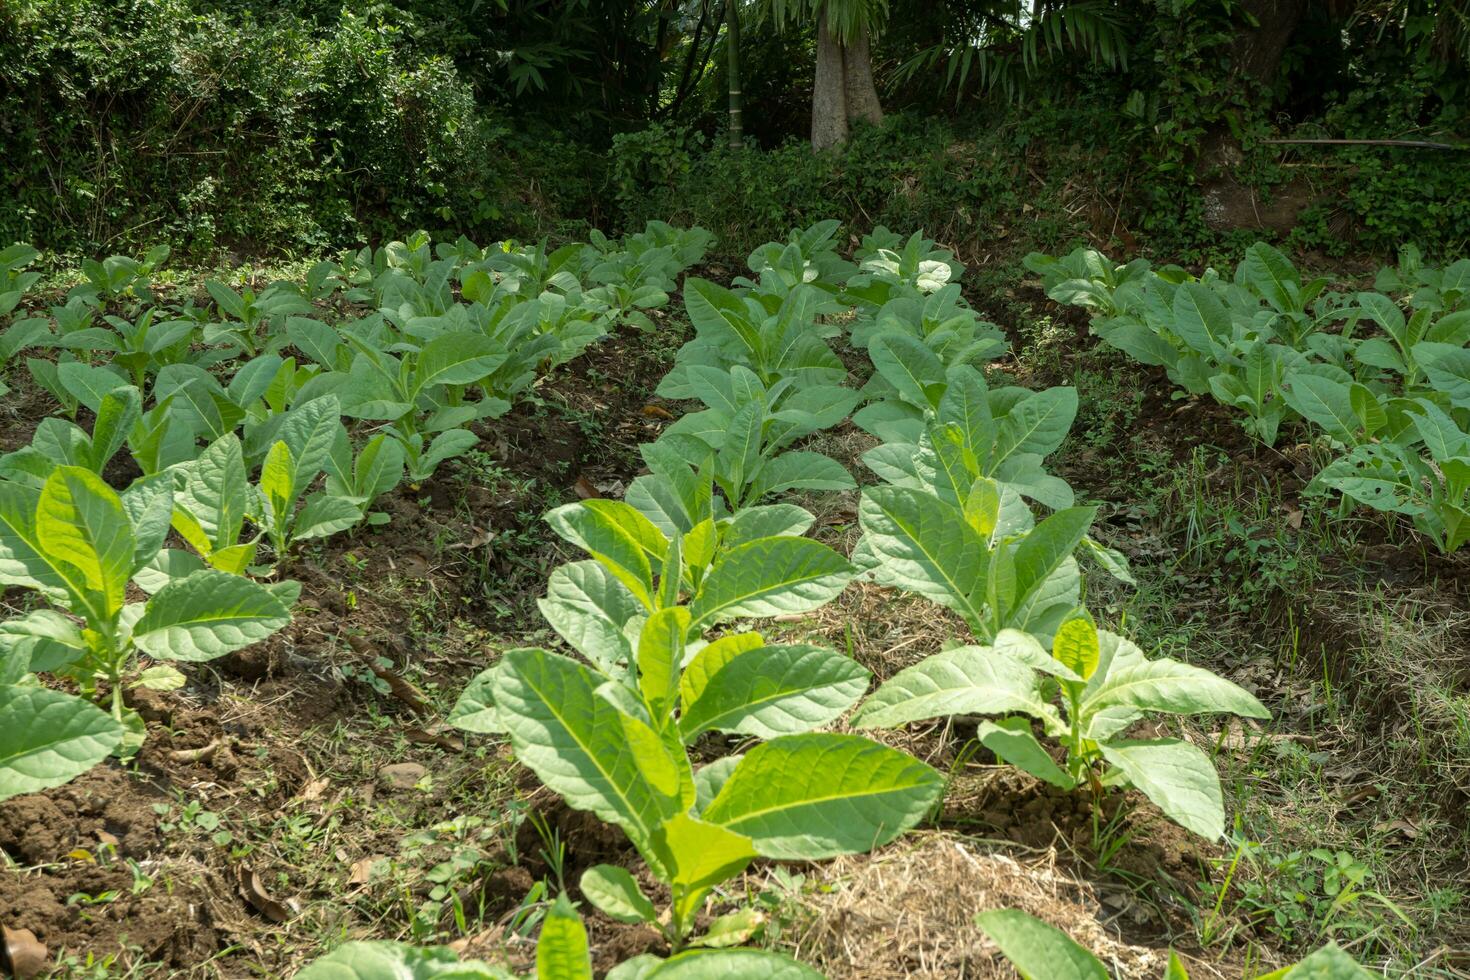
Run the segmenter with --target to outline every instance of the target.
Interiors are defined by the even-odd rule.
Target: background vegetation
[[[1186,259],[1274,234],[1303,250],[1386,253],[1409,241],[1434,258],[1470,240],[1470,173],[1462,150],[1366,145],[1283,145],[1270,139],[1392,139],[1457,144],[1466,127],[1466,4],[1428,0],[1036,0],[844,0],[830,4],[835,39],[849,21],[867,51],[886,121],[856,110],[847,146],[812,153],[812,88],[823,113],[821,6],[801,0],[418,0],[285,3],[274,0],[20,0],[0,6],[0,237],[68,254],[139,249],[163,240],[192,253],[294,254],[389,238],[412,226],[484,239],[576,234],[588,225],[637,229],[650,216],[711,228],[725,258],[828,214],[852,215],[857,226],[923,227],[970,258],[1061,245],[1080,236]],[[730,140],[730,88],[741,90],[741,139]]]

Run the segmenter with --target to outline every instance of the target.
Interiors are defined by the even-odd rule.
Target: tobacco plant
[[[7,723],[0,731],[0,798],[66,783],[113,751],[134,753],[143,740],[143,723],[122,696],[127,684],[176,686],[177,672],[163,666],[135,674],[136,657],[189,662],[210,660],[264,639],[287,624],[298,587],[291,581],[270,587],[216,570],[204,570],[166,583],[143,602],[127,602],[127,586],[161,551],[173,511],[172,487],[164,480],[141,481],[119,495],[89,469],[61,465],[39,487],[0,480],[0,584],[33,590],[48,604],[0,626],[0,709]],[[42,671],[63,675],[75,681],[83,697],[42,690],[31,675]],[[100,721],[89,700],[106,695],[111,712]]]
[[[737,512],[767,496],[789,490],[847,490],[856,486],[847,471],[833,459],[812,451],[788,448],[800,440],[841,423],[860,400],[856,391],[831,384],[796,388],[791,377],[782,378],[767,388],[754,373],[738,364],[727,371],[695,364],[689,368],[689,377],[706,409],[683,416],[663,431],[657,443],[697,467],[709,458],[713,477],[731,508]]]
[[[400,943],[381,941],[352,941],[313,963],[297,975],[297,980],[427,980],[433,976],[451,980],[520,980],[520,976],[504,967],[477,960],[462,960],[446,947],[415,947]],[[606,980],[774,980],[820,980],[820,974],[780,953],[753,949],[708,949],[684,951],[666,959],[644,953],[611,969]],[[547,909],[537,942],[534,980],[594,980],[588,935],[573,904],[563,894]]]
[[[692,276],[684,281],[685,305],[696,335],[678,351],[674,367],[659,384],[658,394],[671,398],[698,397],[699,389],[690,372],[695,365],[727,370],[737,365],[750,369],[767,388],[783,378],[791,378],[797,387],[841,384],[848,372],[823,338],[836,334],[837,328],[818,324],[816,319],[823,295],[812,286],[799,284],[783,294],[772,310],[755,297],[740,294]]]
[[[1135,786],[1155,803],[1165,815],[1187,829],[1214,841],[1224,833],[1223,795],[1211,759],[1191,743],[1177,738],[1130,739],[1123,736],[1129,727],[1153,713],[1179,715],[1231,713],[1250,718],[1269,718],[1269,711],[1244,689],[1203,669],[1167,658],[1148,659],[1135,644],[1116,634],[1098,630],[1085,615],[1066,620],[1056,631],[1049,652],[1035,636],[1016,630],[1000,631],[991,647],[963,647],[940,653],[896,674],[867,699],[852,720],[860,727],[890,727],[951,715],[1004,716],[979,724],[978,739],[1001,759],[1061,789]],[[1059,765],[1032,732],[1033,720],[1065,749],[1065,761]]]
[[[1051,980],[1064,977],[1079,980],[1110,980],[1112,974],[1099,959],[1060,930],[1019,910],[997,909],[977,914],[975,922],[999,948],[1024,980]],[[1328,944],[1294,965],[1260,975],[1256,980],[1365,980],[1371,975],[1335,944]],[[1162,980],[1188,980],[1188,973],[1176,954],[1171,951]]]

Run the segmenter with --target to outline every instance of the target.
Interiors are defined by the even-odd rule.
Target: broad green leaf
[[[1037,677],[1031,668],[1003,652],[989,647],[965,646],[935,654],[899,672],[880,686],[855,713],[851,722],[858,727],[895,727],[912,722],[955,715],[999,715],[1017,711],[1035,715],[1045,713],[1045,703],[1040,694]]]
[[[906,334],[894,332],[880,335],[870,344],[869,351],[874,367],[906,400],[915,405],[932,409],[937,408],[943,392],[946,378],[944,365],[933,351],[921,341]]]
[[[516,975],[503,968],[479,961],[462,960],[448,947],[417,947],[389,941],[356,941],[343,944],[331,953],[315,961],[297,974],[295,980],[431,980],[517,980]]]
[[[615,501],[592,500],[560,507],[547,514],[546,519],[557,534],[586,551],[621,581],[646,608],[652,610],[652,560],[661,561],[667,546],[666,539],[648,520],[627,504]]]
[[[764,950],[740,948],[736,949],[692,950],[681,953],[656,966],[641,976],[638,980],[822,980],[821,973],[783,954]]]
[[[276,594],[253,580],[209,568],[166,584],[150,599],[132,634],[135,646],[156,658],[196,662],[211,660],[265,639],[290,623],[290,608]]]
[[[295,518],[293,541],[329,536],[348,529],[359,523],[365,516],[361,508],[349,499],[321,494],[312,494]]]
[[[90,651],[80,629],[72,619],[52,609],[37,609],[24,616],[0,622],[0,686],[16,683],[27,673],[55,671],[83,658]]]
[[[447,719],[448,723],[463,730],[479,734],[503,734],[508,730],[500,720],[493,701],[493,676],[496,668],[492,667],[478,673],[462,691]]]
[[[1253,696],[1237,685],[1207,670],[1169,659],[1131,659],[1126,663],[1115,663],[1096,687],[1089,690],[1081,706],[1085,715],[1111,707],[1125,707],[1176,714],[1231,713],[1252,718],[1270,718],[1270,712]]]
[[[1100,661],[1100,650],[1098,632],[1094,624],[1084,617],[1066,621],[1057,632],[1053,642],[1052,657],[1084,680],[1090,678],[1096,670]]]
[[[602,819],[621,826],[640,848],[648,846],[650,832],[678,809],[679,772],[655,734],[639,721],[623,714],[596,691],[604,680],[590,669],[567,658],[534,647],[507,651],[493,674],[492,691],[499,719],[509,730],[517,758],[573,808],[592,811]]]
[[[1024,980],[1109,980],[1109,972],[1099,960],[1060,930],[1019,910],[997,909],[979,913],[975,918],[976,924],[994,941]]]
[[[79,467],[59,467],[48,479],[38,501],[36,520],[36,541],[52,560],[66,563],[62,571],[71,582],[75,596],[101,621],[107,621],[122,608],[126,586],[132,570],[135,544],[130,522],[117,494],[94,473]]]
[[[424,391],[434,385],[466,385],[478,382],[491,374],[507,360],[507,351],[499,342],[481,333],[455,332],[438,337],[426,344],[420,353],[410,399],[416,398]]]
[[[689,611],[681,606],[655,612],[646,620],[640,633],[637,652],[638,678],[640,689],[653,714],[656,727],[662,727],[665,718],[671,710],[679,688],[679,673],[684,657],[684,642],[690,621]]]
[[[1320,427],[1330,436],[1343,444],[1352,445],[1358,441],[1359,420],[1353,409],[1350,389],[1348,385],[1323,377],[1297,371],[1288,375],[1284,395],[1289,406],[1305,418]]]
[[[625,868],[600,863],[582,872],[579,884],[580,889],[589,902],[614,920],[625,923],[656,922],[658,913],[652,902],[644,895],[636,880]]]
[[[54,599],[63,599],[67,594],[66,579],[50,559],[40,543],[36,533],[36,513],[40,488],[0,479],[0,584],[13,585],[41,590]]]
[[[336,395],[326,395],[289,410],[276,437],[289,447],[293,466],[292,485],[298,493],[306,488],[325,465],[340,425],[341,407]]]
[[[703,815],[705,819],[750,837],[760,855],[776,859],[813,860],[869,850],[888,842],[918,822],[939,795],[944,781],[936,770],[903,753],[858,736],[833,734],[808,734],[782,737],[758,746],[746,754]]]
[[[81,698],[40,687],[0,686],[0,800],[62,785],[106,759],[121,742],[123,730],[113,717]]]
[[[1123,740],[1100,744],[1103,757],[1150,799],[1171,819],[1185,828],[1212,841],[1220,839],[1224,832],[1223,798],[1218,776],[1211,760],[1197,747],[1177,739]]]
[[[654,830],[651,846],[669,873],[669,879],[673,884],[700,893],[740,873],[758,854],[747,837],[726,827],[679,812]],[[684,908],[680,912],[690,917],[698,909]]]
[[[95,414],[99,412],[106,396],[116,390],[128,386],[126,379],[114,371],[104,367],[93,366],[77,361],[63,361],[57,365],[57,375],[62,387]]]
[[[547,912],[543,920],[537,947],[536,965],[538,977],[551,978],[558,980],[594,980],[587,934],[582,922],[566,895],[562,894]]]
[[[120,501],[133,531],[134,545],[131,574],[136,576],[139,570],[154,561],[161,552],[169,531],[174,508],[172,481],[164,474],[137,480],[120,494]]]
[[[723,541],[728,549],[762,538],[785,536],[802,536],[810,529],[815,519],[811,513],[793,504],[778,503],[744,508],[736,513],[723,528]]]
[[[904,487],[875,487],[864,490],[859,507],[860,523],[864,532],[864,542],[878,562],[872,570],[876,582],[916,593],[959,613],[974,627],[984,621],[983,588],[988,552],[985,542],[955,508],[946,506],[931,494]]]
[[[628,625],[634,618],[645,614],[645,608],[611,571],[597,561],[571,562],[554,570],[549,577],[546,597],[537,602],[542,614],[559,635],[603,672],[611,674],[632,661],[632,649],[627,636]]]
[[[1350,955],[1332,942],[1309,955],[1297,964],[1261,976],[1258,980],[1365,980],[1374,975],[1357,964]]]
[[[1097,507],[1074,507],[1056,512],[1041,522],[1020,540],[1013,551],[1016,577],[1015,590],[1017,600],[1025,600],[1071,556],[1085,537],[1096,515]]]
[[[821,606],[839,594],[854,575],[851,564],[831,548],[812,539],[793,537],[773,537],[754,540],[730,549],[717,557],[690,608],[695,627],[705,627],[736,618],[755,618],[806,612]]]
[[[1069,387],[1055,387],[1030,394],[1014,405],[1004,418],[998,421],[994,450],[989,463],[992,471],[1015,454],[1030,453],[1045,456],[1057,449],[1070,429],[1078,408],[1077,389]]]
[[[679,728],[686,742],[707,729],[767,738],[813,730],[838,718],[865,692],[870,674],[852,658],[826,648],[805,645],[767,646],[739,649],[718,642],[702,649],[687,666],[679,683],[683,705]]]
[[[212,443],[191,463],[182,468],[185,475],[183,486],[173,497],[176,508],[185,513],[175,516],[174,525],[190,544],[207,555],[217,548],[230,545],[236,541],[249,508],[249,487],[241,444],[233,432]],[[203,534],[205,550],[189,537],[189,517]]]
[[[1230,313],[1216,291],[1203,283],[1189,282],[1181,285],[1174,293],[1172,305],[1173,321],[1170,325],[1175,333],[1192,349],[1203,354],[1210,354],[1217,343],[1225,343],[1232,331]]]
[[[1008,718],[993,722],[984,720],[977,728],[977,738],[1002,760],[1050,784],[1065,790],[1073,789],[1077,782],[1053,760],[1033,734],[1029,721],[1023,718]]]

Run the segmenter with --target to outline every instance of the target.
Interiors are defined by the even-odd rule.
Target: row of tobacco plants
[[[1304,279],[1285,256],[1262,242],[1250,247],[1231,279],[1209,268],[1196,278],[1177,266],[1154,267],[1141,258],[1120,266],[1094,250],[1080,249],[1060,259],[1034,254],[1025,259],[1054,300],[1090,310],[1096,335],[1145,365],[1162,366],[1182,397],[1204,395],[1243,413],[1246,432],[1270,447],[1284,430],[1303,426],[1332,456],[1314,477],[1313,489],[1341,494],[1343,511],[1359,504],[1405,517],[1443,553],[1453,553],[1470,539],[1470,258],[1442,268],[1426,267],[1413,247],[1404,250],[1397,266],[1379,271],[1373,291],[1332,291],[1326,278]]]
[[[39,281],[34,250],[18,244],[0,253],[0,313],[11,321],[0,335],[0,368],[23,368],[61,407],[39,423],[30,444],[0,458],[0,585],[34,592],[31,612],[0,624],[0,800],[63,784],[110,756],[129,759],[146,738],[143,720],[127,703],[128,688],[176,689],[185,680],[173,663],[208,661],[265,639],[288,624],[300,585],[282,576],[300,542],[387,520],[372,504],[404,480],[417,484],[479,441],[469,426],[504,413],[543,369],[571,359],[617,324],[651,327],[644,309],[664,304],[678,274],[702,255],[707,236],[655,225],[617,244],[602,238],[553,250],[505,243],[482,249],[465,240],[433,249],[424,236],[315,265],[304,280],[236,291],[220,281],[206,281],[207,301],[167,299],[152,281],[166,249],[137,260],[120,255],[83,265],[83,281],[38,316],[22,302]],[[41,672],[67,681],[75,695],[41,685]]]
[[[983,716],[978,737],[997,757],[1063,789],[1137,787],[1180,825],[1214,840],[1225,830],[1221,787],[1209,756],[1182,738],[1127,738],[1127,730],[1150,713],[1270,715],[1255,697],[1209,672],[1171,659],[1151,659],[1125,637],[1098,629],[1083,606],[1083,564],[1130,581],[1126,561],[1088,535],[1095,515],[1045,463],[1067,435],[1078,406],[1074,389],[990,388],[979,367],[1006,350],[1004,336],[962,300],[954,258],[917,234],[904,241],[879,228],[847,262],[837,251],[837,222],[825,222],[755,250],[732,290],[695,277],[684,281],[684,302],[694,331],[657,393],[702,403],[640,449],[646,468],[619,501],[592,498],[548,513],[551,529],[589,556],[552,571],[540,611],[570,650],[511,649],[466,688],[450,720],[467,731],[508,736],[518,759],[568,804],[620,827],[660,887],[650,895],[627,867],[598,864],[579,879],[581,897],[614,921],[648,924],[663,934],[672,956],[645,954],[616,966],[610,978],[818,976],[782,953],[736,947],[757,931],[760,917],[745,909],[702,919],[711,895],[758,859],[811,861],[873,850],[926,818],[945,789],[944,777],[917,759],[857,732],[953,716]],[[819,645],[767,643],[754,621],[812,613],[859,577],[923,597],[956,613],[971,636],[870,689],[870,673],[846,653]],[[860,492],[861,539],[849,557],[808,536],[816,517],[783,495],[852,491],[857,481],[839,462],[804,447],[806,439],[850,421],[878,440],[863,461],[878,480]],[[976,919],[1025,975],[1107,977],[1102,964],[1055,929],[1013,911]],[[592,977],[585,929],[565,896],[547,917],[538,949],[538,977]],[[354,942],[310,968],[310,976],[377,976],[388,962],[426,973],[452,955],[386,944]],[[1363,976],[1346,955],[1331,947],[1276,975]],[[868,354],[872,371],[862,388],[854,388],[832,341]],[[460,963],[456,968],[478,977],[512,977],[500,966]],[[819,732],[846,718],[848,733]]]
[[[1222,791],[1210,757],[1185,739],[1128,737],[1149,713],[1269,715],[1252,695],[1209,672],[1172,659],[1151,659],[1124,636],[1098,628],[1083,606],[1084,569],[1129,580],[1126,560],[1088,535],[1097,512],[1046,467],[1077,413],[1076,390],[990,387],[981,368],[1007,344],[960,296],[958,263],[927,239],[874,231],[849,260],[839,254],[836,221],[757,248],[732,288],[689,277],[682,294],[694,334],[657,390],[667,398],[702,402],[641,449],[646,468],[620,500],[589,499],[548,513],[551,529],[589,557],[553,570],[540,609],[567,649],[510,649],[467,686],[450,719],[461,728],[508,738],[519,760],[569,805],[620,827],[659,886],[650,895],[629,868],[600,864],[582,874],[580,896],[610,918],[659,929],[671,955],[644,955],[617,966],[611,977],[812,977],[815,971],[775,952],[746,947],[760,921],[745,909],[707,918],[712,898],[756,860],[815,861],[878,848],[927,818],[946,789],[942,773],[860,732],[955,716],[982,717],[978,738],[996,757],[1062,789],[1138,789],[1179,825],[1213,840],[1225,830]],[[84,281],[45,316],[14,316],[0,343],[62,407],[25,447],[0,459],[0,583],[34,591],[34,608],[0,626],[0,798],[55,787],[108,757],[135,755],[145,730],[124,696],[128,687],[177,688],[185,679],[172,663],[206,660],[264,639],[287,624],[298,587],[283,576],[299,542],[383,521],[372,502],[404,479],[416,484],[475,443],[471,425],[504,412],[542,370],[573,357],[616,325],[643,328],[708,242],[705,233],[652,225],[640,236],[555,249],[429,243],[422,237],[315,266],[304,281],[241,292],[211,281],[206,304],[167,302],[149,280],[162,255],[86,264]],[[759,621],[814,613],[860,576],[950,609],[970,636],[870,689],[870,673],[845,652],[807,643],[766,643]],[[858,483],[841,463],[807,448],[809,437],[851,423],[874,437],[858,512],[862,538],[847,556],[808,536],[816,518],[790,497],[855,490]],[[440,950],[351,942],[307,969],[306,977],[508,976]],[[1105,976],[1102,965],[1055,930],[1015,913],[986,913],[977,920],[1027,975]],[[567,895],[543,919],[537,975],[557,980],[592,976],[586,932]],[[19,246],[1,254],[0,311],[22,310],[34,253]],[[1297,969],[1356,975],[1346,955],[1327,947]],[[833,345],[866,354],[871,370],[858,388]],[[38,673],[64,680],[72,695],[41,684]]]

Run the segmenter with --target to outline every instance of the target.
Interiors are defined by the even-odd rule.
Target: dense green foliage
[[[765,17],[781,4],[739,2],[745,145],[731,150],[725,137],[728,72],[724,3],[607,0],[505,0],[472,6],[420,0],[395,4],[217,4],[204,0],[21,0],[0,10],[0,145],[7,167],[0,193],[0,237],[83,253],[166,240],[190,251],[326,250],[410,225],[485,238],[668,218],[711,228],[731,259],[784,230],[834,212],[862,216],[859,225],[922,226],[970,254],[1060,245],[1080,235],[1131,240],[1179,257],[1231,246],[1231,227],[1278,229],[1296,245],[1335,253],[1354,246],[1384,252],[1407,240],[1435,255],[1470,240],[1470,199],[1459,151],[1373,146],[1279,147],[1267,137],[1454,140],[1466,123],[1465,14],[1458,0],[1347,5],[1294,1],[1289,43],[1264,68],[1253,60],[1251,6],[1214,0],[1019,3],[895,0],[873,51],[883,99],[896,114],[874,132],[858,125],[849,149],[815,156],[803,145],[815,38],[812,17]]]

